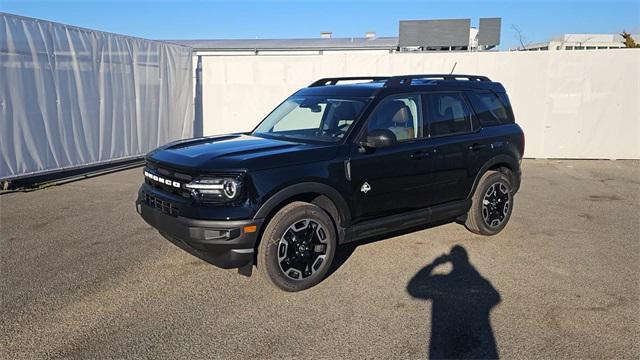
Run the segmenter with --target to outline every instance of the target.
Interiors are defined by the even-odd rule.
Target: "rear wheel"
[[[487,171],[481,178],[472,199],[472,205],[467,215],[465,225],[471,232],[482,235],[494,235],[500,232],[505,227],[509,220],[513,209],[513,200],[512,185],[508,176],[498,171]]]
[[[273,284],[286,291],[299,291],[314,286],[322,280],[328,271],[334,256],[337,244],[336,234],[333,223],[327,213],[318,206],[303,202],[294,202],[282,208],[270,221],[264,231],[258,252],[258,266],[264,277],[268,278]]]

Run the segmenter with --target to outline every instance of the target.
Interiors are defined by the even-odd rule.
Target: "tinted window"
[[[425,95],[426,101],[426,106],[428,127],[430,136],[438,136],[469,132],[472,130],[471,125],[471,115],[461,94],[457,93],[434,93]]]
[[[497,95],[500,100],[506,111],[507,117],[506,123],[515,123],[514,115],[512,109],[511,104],[508,97],[506,93],[497,93]]]
[[[385,99],[376,109],[370,118],[368,125],[368,133],[374,130],[387,129],[394,133],[398,141],[404,141],[422,137],[422,123],[420,95],[403,95]]]
[[[479,93],[473,92],[469,94],[469,98],[480,122],[481,126],[490,126],[508,123],[510,122],[508,112],[500,99],[494,93]]]

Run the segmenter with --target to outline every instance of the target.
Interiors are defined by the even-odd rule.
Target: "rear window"
[[[489,92],[470,92],[468,95],[479,121],[482,126],[491,126],[510,123],[512,122],[508,109],[503,102],[496,94]]]

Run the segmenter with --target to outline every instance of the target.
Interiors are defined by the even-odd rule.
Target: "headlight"
[[[239,178],[229,177],[221,177],[217,178],[201,177],[185,185],[185,186],[197,200],[216,202],[221,202],[233,200],[237,198],[241,192],[242,186],[241,180]]]

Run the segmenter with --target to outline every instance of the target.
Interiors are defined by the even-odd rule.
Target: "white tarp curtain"
[[[525,156],[547,158],[595,158],[640,159],[640,49],[613,49],[608,50],[514,52],[465,52],[370,54],[356,53],[286,56],[203,56],[203,122],[205,135],[251,130],[271,110],[292,93],[320,78],[332,76],[384,75],[449,73],[456,63],[455,73],[484,75],[504,85],[512,102],[517,121],[524,129],[526,136]]]
[[[193,136],[192,52],[190,48],[84,29],[0,12],[0,179],[47,172],[53,170],[96,164],[139,156],[169,141]]]

